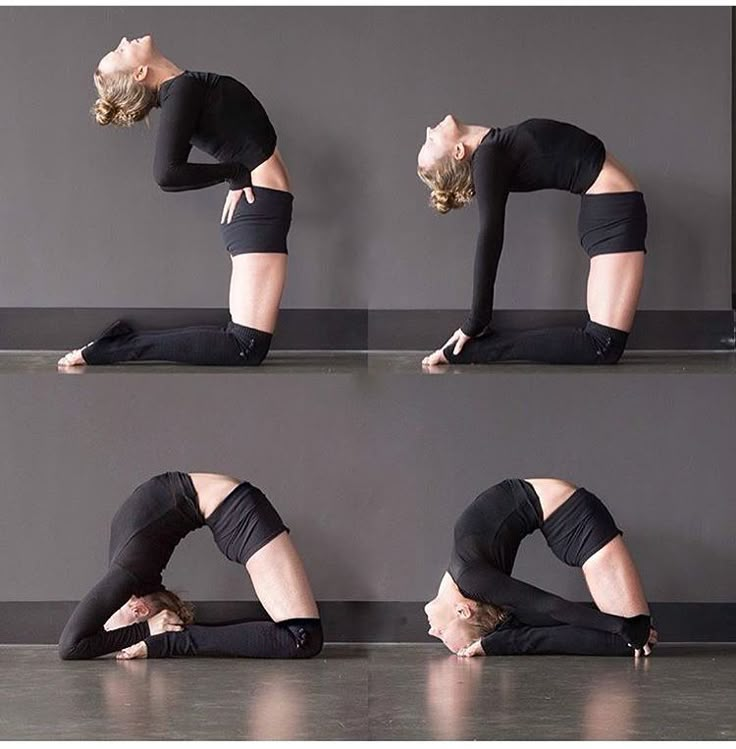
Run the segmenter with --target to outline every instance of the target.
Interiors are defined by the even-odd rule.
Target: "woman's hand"
[[[454,343],[453,355],[458,355],[462,350],[471,337],[463,333],[462,329],[458,328],[449,338],[442,347],[426,357],[422,360],[422,364],[426,366],[432,366],[449,363],[442,350]]]
[[[255,196],[252,187],[246,187],[242,189],[229,190],[224,206],[221,219],[221,223],[230,223],[236,207],[243,194],[244,194],[248,203],[251,204],[255,202]]]
[[[471,336],[464,334],[461,328],[458,328],[441,348],[443,349],[453,343],[455,344],[453,351],[453,355],[459,355],[467,342],[471,340]]]
[[[463,657],[485,656],[485,652],[482,647],[480,638],[479,640],[474,641],[457,651],[456,655]]]
[[[647,645],[640,649],[634,649],[634,657],[638,658],[642,656],[648,656],[651,654],[653,647],[658,643],[658,633],[652,626],[650,628]]]
[[[182,631],[183,627],[183,623],[179,616],[170,610],[165,609],[148,619],[149,630],[151,636],[161,634],[165,632]]]
[[[440,365],[445,365],[449,363],[444,354],[442,349],[438,349],[431,354],[423,358],[422,365],[428,367],[432,367]]]
[[[116,658],[120,660],[137,659],[143,659],[147,658],[147,646],[144,640],[137,643],[117,653]]]

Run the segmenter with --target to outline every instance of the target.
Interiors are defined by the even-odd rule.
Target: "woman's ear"
[[[134,597],[129,600],[129,605],[132,611],[137,618],[144,619],[148,618],[150,616],[151,610],[146,600],[140,597]]]
[[[453,158],[458,161],[462,161],[465,157],[466,153],[466,148],[464,143],[459,142],[454,146],[453,153]]]
[[[456,612],[459,618],[467,620],[472,616],[472,612],[471,608],[468,603],[464,602],[460,602],[456,604]]]
[[[146,78],[148,74],[149,70],[149,65],[139,65],[135,70],[133,74],[135,80],[139,83],[143,82]]]

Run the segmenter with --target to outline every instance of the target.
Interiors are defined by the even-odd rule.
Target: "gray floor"
[[[557,739],[736,739],[736,716],[733,709],[736,646],[660,646],[652,658],[639,662],[626,658],[519,657],[458,659],[439,645],[327,645],[321,657],[307,661],[278,661],[193,659],[122,662],[103,660],[88,662],[60,662],[53,648],[41,646],[0,647],[0,739]]]
[[[258,368],[200,367],[186,365],[139,363],[123,365],[72,368],[62,373],[72,375],[117,372],[208,373],[240,373],[244,375],[273,374],[306,374],[317,373],[348,374],[368,371],[376,373],[411,374],[415,373],[476,375],[510,371],[522,373],[566,371],[571,372],[631,374],[656,373],[688,374],[697,373],[725,373],[736,374],[736,352],[728,351],[628,351],[616,367],[557,366],[517,363],[510,363],[479,366],[446,366],[423,370],[420,359],[429,352],[420,351],[372,352],[348,351],[275,351],[270,353],[265,363]],[[0,351],[0,373],[41,372],[57,372],[56,363],[64,351]]]

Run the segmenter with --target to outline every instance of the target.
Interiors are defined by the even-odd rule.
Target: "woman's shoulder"
[[[485,174],[498,174],[502,173],[507,162],[507,144],[499,139],[486,137],[476,148],[471,157],[471,170],[475,179],[480,177]]]
[[[175,93],[194,90],[200,88],[207,88],[216,85],[219,80],[222,76],[220,74],[203,71],[195,71],[186,69],[181,73],[163,82],[159,88],[159,97],[162,102]]]
[[[202,71],[186,70],[183,75],[184,76],[191,81],[197,81],[209,85],[215,85],[224,76],[219,73],[208,71]]]

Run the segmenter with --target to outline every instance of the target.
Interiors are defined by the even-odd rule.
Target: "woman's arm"
[[[162,105],[154,161],[154,179],[164,191],[182,191],[204,188],[228,181],[232,190],[244,188],[251,185],[250,170],[241,162],[228,162],[213,164],[190,163],[188,159],[191,149],[191,138],[196,131],[196,127],[204,102],[206,90],[200,82],[183,75],[171,83],[167,97]]]
[[[149,637],[145,640],[148,658],[162,658],[180,656],[205,656],[273,658],[311,658],[322,650],[323,638],[320,619],[293,619],[277,623],[265,620],[243,620],[235,623],[206,625],[188,625],[183,631],[166,633]]]
[[[539,627],[523,625],[515,621],[514,623],[504,624],[498,629],[481,639],[481,646],[486,655],[510,655],[557,654],[611,656],[630,656],[632,651],[618,635],[602,631],[569,625],[562,625]]]
[[[588,605],[572,602],[524,582],[515,579],[488,565],[476,565],[466,569],[457,583],[465,595],[477,600],[489,602],[510,609],[521,623],[535,627],[543,627],[564,624],[610,633],[622,637],[625,645],[630,644],[637,648],[647,644],[650,622],[650,616],[639,616],[626,618],[604,613]]]
[[[474,266],[473,298],[471,310],[461,329],[467,336],[478,336],[491,320],[494,300],[494,287],[503,244],[506,206],[509,190],[508,168],[504,161],[504,155],[500,147],[493,145],[479,147],[475,154],[473,164],[473,178],[479,214],[479,225]]]
[[[127,602],[136,589],[136,581],[127,571],[113,565],[102,579],[95,585],[74,610],[61,635],[58,647],[60,657],[65,660],[78,659],[90,659],[116,651],[134,644],[149,636],[150,632],[148,623],[144,622],[109,631],[104,631],[104,624],[111,615]]]

